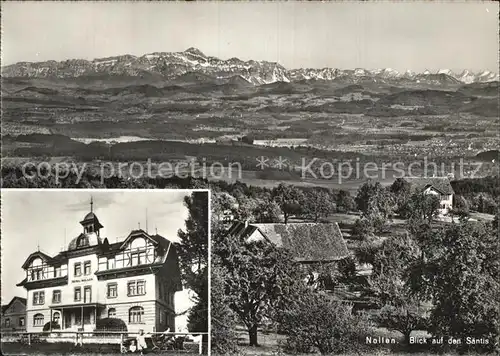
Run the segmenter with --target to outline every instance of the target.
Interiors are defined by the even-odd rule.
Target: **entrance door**
[[[71,313],[63,313],[64,317],[64,327],[67,328],[71,328],[72,324],[71,322],[72,320],[71,315],[72,317]]]

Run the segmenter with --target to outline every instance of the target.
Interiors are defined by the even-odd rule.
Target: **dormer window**
[[[89,239],[88,237],[83,235],[84,236],[80,236],[77,241],[77,247],[84,247],[89,245]]]

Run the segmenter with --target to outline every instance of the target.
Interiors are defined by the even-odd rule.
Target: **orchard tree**
[[[358,209],[362,212],[364,216],[383,220],[384,221],[391,217],[393,213],[395,205],[393,194],[382,186],[379,182],[368,181],[359,188],[357,195],[355,199]]]
[[[408,217],[408,220],[415,222],[424,221],[428,224],[431,224],[433,220],[437,218],[439,214],[440,204],[440,200],[438,196],[433,194],[427,194],[422,190],[416,190],[412,195],[404,208]]]
[[[295,187],[290,185],[280,184],[279,186],[273,189],[272,195],[273,199],[280,207],[283,213],[284,217],[284,223],[286,224],[291,216],[300,214],[302,212],[302,208],[304,200],[304,196],[301,190]]]
[[[220,237],[214,245],[214,251],[220,259],[221,265],[227,272],[224,284],[229,306],[247,328],[251,346],[258,346],[258,329],[265,318],[273,318],[277,310],[288,302],[303,286],[303,272],[286,251],[278,248],[266,241],[246,242]]]
[[[321,217],[325,218],[334,212],[335,208],[333,200],[329,194],[326,191],[318,189],[311,189],[306,191],[304,195],[304,214],[315,222],[317,222]]]
[[[345,190],[339,190],[335,196],[336,204],[336,205],[338,209],[342,209],[344,212],[348,212],[354,210],[356,206],[356,204],[353,198],[349,192]]]
[[[431,301],[433,305],[430,318],[430,330],[433,335],[448,337],[463,338],[468,337],[489,338],[491,347],[498,337],[500,314],[498,307],[498,295],[500,295],[500,284],[499,280],[500,270],[500,251],[498,247],[498,236],[491,224],[484,224],[476,222],[463,222],[459,224],[451,224],[437,230],[433,230],[433,237],[426,239],[426,244],[420,244],[425,256],[412,269],[409,280],[412,289],[423,299]]]

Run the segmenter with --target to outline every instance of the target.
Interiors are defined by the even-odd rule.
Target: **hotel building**
[[[123,242],[110,243],[107,238],[101,238],[100,231],[103,227],[92,210],[92,201],[91,210],[80,223],[83,231],[69,243],[67,250],[52,257],[40,251],[30,254],[22,266],[26,274],[25,279],[17,285],[27,289],[26,316],[26,328],[28,332],[40,332],[48,321],[56,322],[62,330],[91,331],[95,330],[97,320],[105,318],[120,318],[131,332],[142,329],[146,332],[162,331],[168,328],[175,331],[175,313],[174,294],[182,289],[179,266],[175,245],[165,238],[157,234],[151,235],[142,230],[132,230]]]

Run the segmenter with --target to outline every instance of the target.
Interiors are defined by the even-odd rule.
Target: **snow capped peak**
[[[140,74],[149,73],[169,79],[174,79],[189,73],[195,73],[210,78],[227,78],[238,76],[256,85],[278,82],[291,82],[305,80],[334,80],[345,81],[354,83],[368,81],[387,83],[402,80],[435,85],[499,81],[499,74],[486,70],[477,73],[465,70],[458,74],[449,69],[427,70],[418,73],[408,70],[401,72],[391,68],[368,69],[362,68],[349,69],[325,68],[308,68],[288,69],[277,63],[267,61],[243,60],[237,58],[221,59],[206,55],[197,48],[191,47],[182,52],[156,52],[145,54],[139,57],[127,55],[95,59],[91,61],[76,59],[61,61],[49,61],[33,63],[24,62],[2,67],[2,74],[6,77],[34,77],[44,78],[48,77],[67,78],[98,74],[103,75],[125,75],[136,76]]]
[[[205,54],[198,49],[193,47],[190,47],[183,52],[185,53],[189,53],[198,56],[202,57],[206,57]]]
[[[441,69],[439,70],[438,70],[437,74],[444,74],[452,76],[454,73],[449,69]]]

